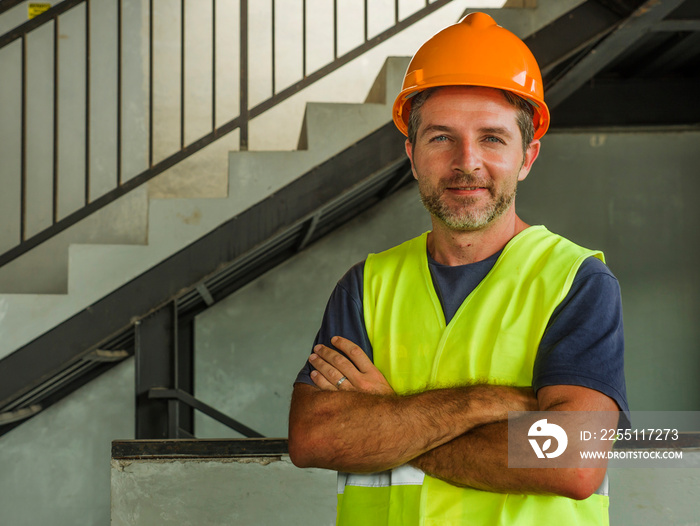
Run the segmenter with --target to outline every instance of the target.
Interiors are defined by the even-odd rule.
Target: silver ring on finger
[[[344,376],[338,380],[335,385],[337,389],[339,389],[341,385],[347,378],[348,377]]]

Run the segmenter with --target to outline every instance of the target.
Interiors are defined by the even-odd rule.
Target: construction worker
[[[424,205],[431,215],[432,231],[358,263],[340,280],[329,301],[309,362],[297,376],[290,410],[289,453],[296,466],[338,470],[338,525],[407,525],[608,524],[608,501],[605,468],[508,469],[507,420],[509,411],[597,411],[610,416],[607,425],[617,428],[619,416],[628,414],[623,371],[623,339],[619,285],[596,251],[585,249],[539,226],[528,226],[514,212],[517,183],[525,179],[537,157],[550,121],[539,68],[526,45],[484,13],[473,13],[429,39],[413,57],[393,109],[394,122],[406,138],[406,150]]]

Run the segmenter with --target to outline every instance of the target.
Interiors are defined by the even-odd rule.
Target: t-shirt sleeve
[[[594,389],[612,398],[618,405],[624,416],[621,424],[629,423],[629,411],[624,374],[624,343],[621,296],[618,282],[606,265],[596,258],[588,258],[581,266],[567,296],[554,312],[539,347],[533,370],[533,388],[535,392],[544,386],[557,385],[578,385]]]
[[[333,336],[341,336],[352,341],[363,349],[371,360],[374,354],[365,328],[362,300],[363,296],[363,283],[364,261],[353,266],[339,281],[331,294],[325,310],[320,329],[317,334],[312,347],[320,343],[332,348],[330,341]],[[297,376],[295,382],[299,382],[314,385],[310,377],[310,373],[313,369],[308,360]]]

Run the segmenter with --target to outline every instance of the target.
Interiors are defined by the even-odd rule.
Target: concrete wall
[[[700,452],[696,451],[684,452],[683,468],[642,469],[638,468],[609,468],[610,489],[611,493],[610,504],[610,526],[646,525],[695,526],[700,525],[700,520],[697,513],[697,503],[700,496]]]
[[[301,470],[294,467],[286,456],[280,459],[260,458],[135,461],[113,460],[112,465],[112,526],[150,526],[169,525],[216,526],[225,524],[278,526],[313,525],[331,526],[335,523],[336,481],[334,472],[317,469]],[[612,525],[676,525],[690,526],[700,524],[688,503],[698,498],[697,480],[700,476],[700,451],[684,454],[684,468],[651,470],[635,468],[609,470],[613,495],[610,511]]]
[[[695,175],[700,157],[700,132],[676,132],[660,133],[552,133],[543,140],[542,153],[532,173],[521,186],[518,209],[526,222],[544,224],[584,245],[602,249],[622,288],[626,344],[626,369],[630,406],[635,411],[658,410],[700,410],[700,396],[696,381],[700,372],[700,332],[696,323],[700,310],[697,239],[700,226],[700,210],[694,205],[692,196],[700,190],[700,182]]]
[[[336,494],[336,476],[334,472],[318,469],[300,470],[293,465],[287,456],[279,457],[249,457],[226,459],[112,461],[112,526],[218,526],[225,525],[248,526],[331,526],[335,524]]]
[[[91,383],[0,438],[0,523],[4,526],[35,526],[41,524],[67,526],[83,525],[94,526],[109,524],[110,466],[111,441],[116,437],[133,438],[135,417],[133,400],[134,386],[134,374],[133,359],[112,368],[96,382]]]

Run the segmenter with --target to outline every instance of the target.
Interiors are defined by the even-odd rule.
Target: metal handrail
[[[369,0],[364,0],[364,42],[343,55],[338,56],[338,15],[337,0],[333,1],[333,60],[313,72],[307,72],[306,27],[307,23],[306,0],[302,3],[302,76],[300,80],[277,92],[275,40],[278,30],[275,19],[275,0],[272,0],[271,32],[272,36],[271,96],[253,107],[249,107],[248,0],[240,0],[240,104],[238,116],[216,127],[216,17],[217,3],[225,0],[211,0],[212,12],[212,131],[186,145],[185,140],[185,60],[186,0],[180,0],[181,21],[180,34],[180,147],[158,162],[154,162],[154,42],[154,0],[148,0],[149,65],[148,110],[148,169],[124,181],[121,161],[123,156],[122,131],[123,112],[122,103],[122,66],[123,0],[117,0],[117,102],[116,161],[113,189],[99,197],[91,199],[91,146],[90,142],[91,84],[90,72],[91,48],[90,0],[63,0],[42,14],[0,36],[0,51],[15,41],[21,41],[21,111],[20,210],[18,243],[0,256],[1,267],[44,242],[234,130],[240,130],[240,150],[248,149],[248,122],[443,6],[452,0],[425,0],[425,6],[403,19],[399,19],[399,0],[394,2],[394,25],[370,38],[368,32]],[[58,185],[59,102],[58,93],[60,46],[59,35],[59,17],[81,4],[85,4],[85,123],[84,196],[82,208],[59,219]],[[27,91],[27,37],[35,29],[53,23],[53,62],[54,68],[53,91],[53,191],[51,225],[30,236],[26,232],[28,211],[27,190]],[[17,224],[17,220],[0,218],[4,225]]]
[[[196,398],[182,389],[153,388],[148,391],[148,397],[152,399],[164,399],[168,401],[168,418],[169,438],[180,438],[186,434],[193,438],[187,431],[180,428],[178,424],[177,412],[178,408],[176,404],[181,403],[206,415],[233,430],[249,438],[264,438],[264,435],[252,429],[222,412]]]

